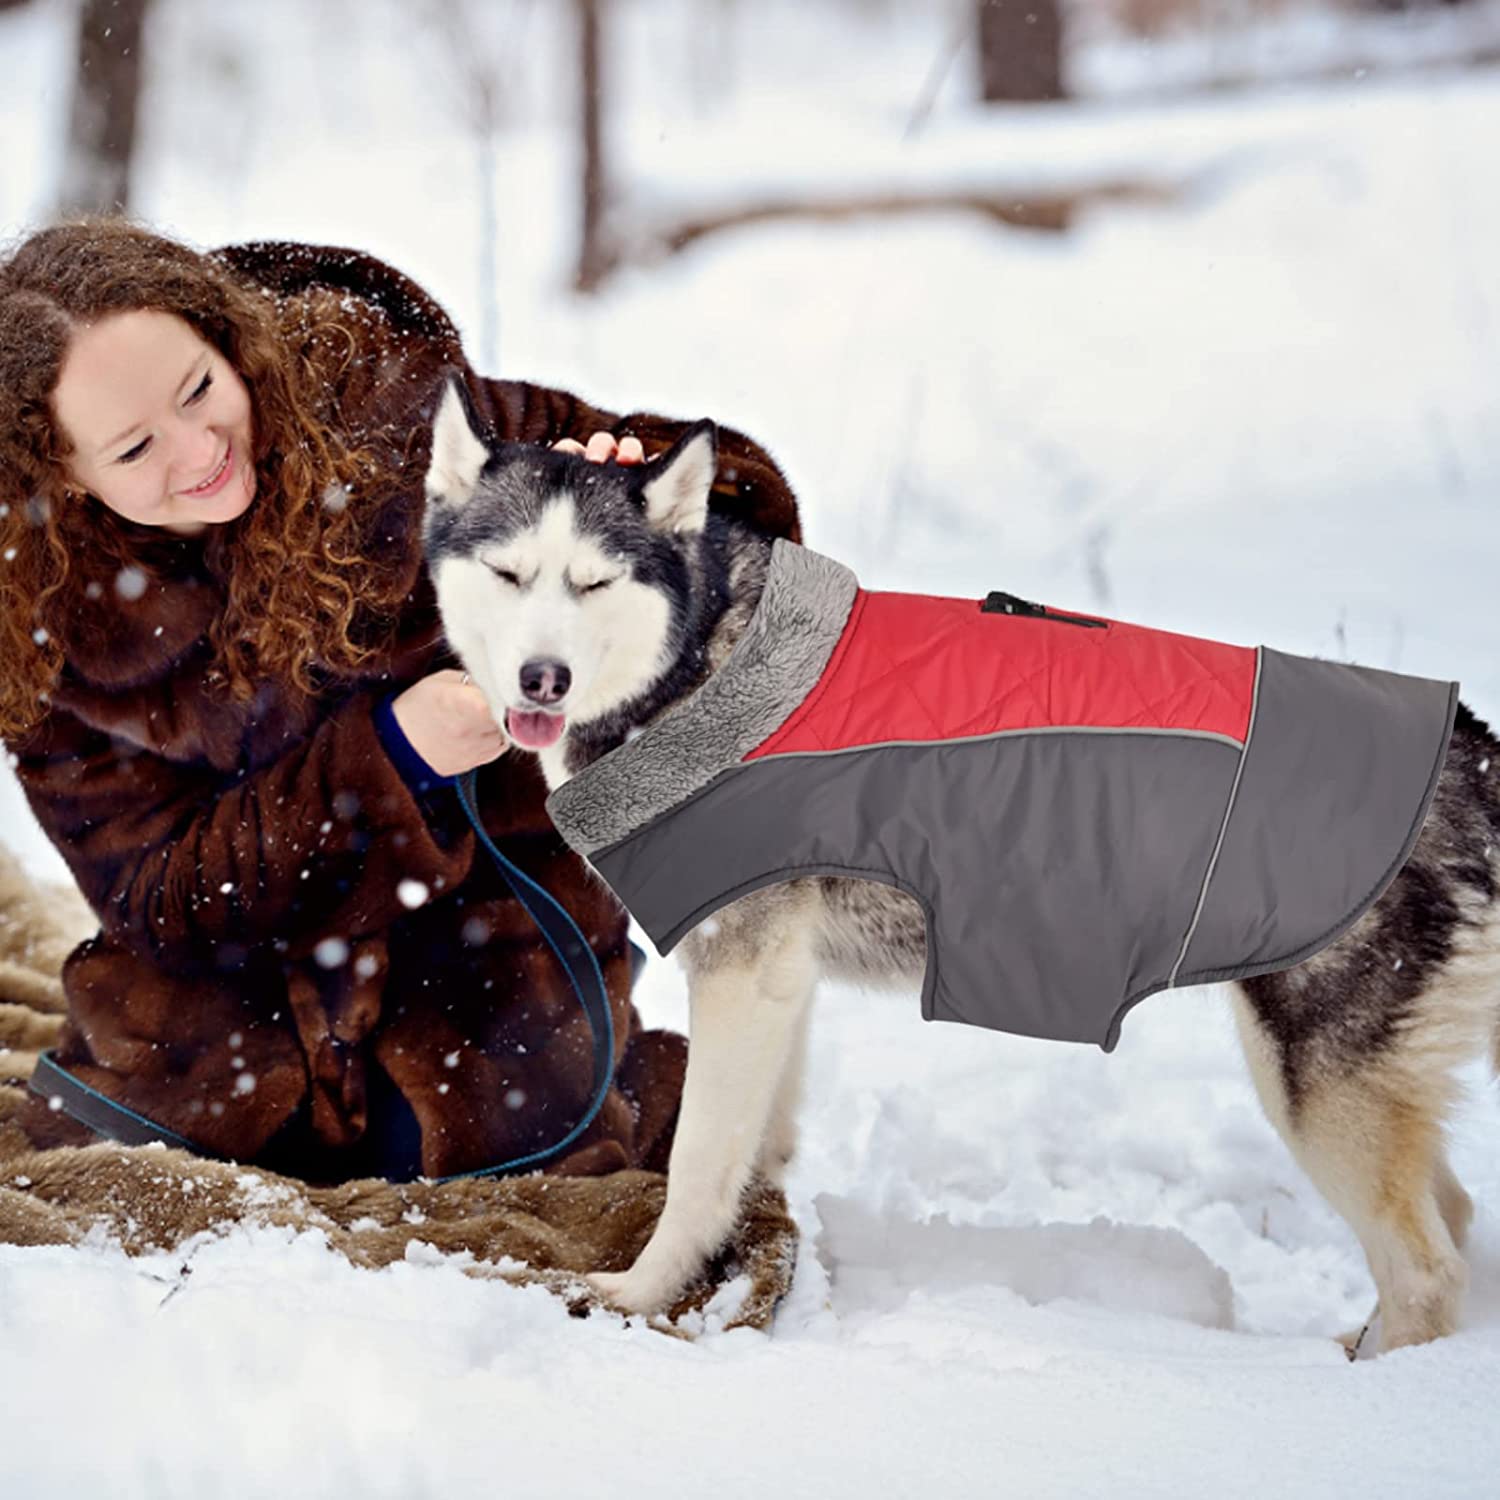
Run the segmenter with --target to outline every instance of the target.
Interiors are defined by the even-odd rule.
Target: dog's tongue
[[[538,711],[525,711],[509,708],[506,715],[506,729],[511,739],[523,749],[540,750],[553,746],[561,737],[567,723],[564,715]]]

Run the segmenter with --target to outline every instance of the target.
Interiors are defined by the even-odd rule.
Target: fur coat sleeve
[[[41,733],[20,749],[16,769],[33,808],[109,935],[162,967],[184,972],[223,966],[228,954],[271,942],[291,960],[307,957],[328,938],[357,939],[386,928],[423,894],[457,887],[468,873],[474,842],[471,832],[433,826],[384,753],[372,722],[373,692],[354,692],[267,763],[251,770],[223,763],[242,746],[198,743],[188,759],[181,756],[188,727],[144,711],[145,733],[122,754],[122,725],[87,722],[101,696],[67,685]]]

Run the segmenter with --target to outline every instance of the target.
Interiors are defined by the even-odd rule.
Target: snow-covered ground
[[[686,34],[681,0],[629,4],[617,147],[625,201],[646,210],[811,183],[1073,182],[1135,171],[1188,188],[1176,207],[1099,209],[1067,238],[1019,234],[964,217],[738,231],[617,279],[592,302],[565,295],[572,217],[567,68],[552,9],[517,1],[509,67],[528,79],[497,148],[499,369],[578,388],[603,403],[719,415],[767,441],[799,487],[810,543],[849,561],[871,585],[974,595],[992,587],[1201,634],[1458,679],[1478,713],[1500,720],[1500,661],[1489,629],[1500,550],[1500,72],[1453,72],[1158,106],[1091,104],[1040,113],[965,110],[956,76],[914,140],[904,130],[944,24],[891,21],[820,64],[790,5],[726,7],[733,30]],[[1494,1492],[1500,1433],[1500,1108],[1479,1072],[1454,1128],[1454,1163],[1479,1201],[1465,1329],[1442,1344],[1349,1366],[1331,1335],[1362,1320],[1374,1296],[1354,1237],[1310,1188],[1258,1110],[1219,992],[1163,994],[1132,1014],[1116,1055],[922,1023],[909,1000],[832,990],[815,1016],[805,1142],[789,1191],[806,1239],[794,1289],[769,1337],[740,1331],[682,1344],[608,1317],[577,1321],[547,1295],[472,1280],[430,1256],[378,1274],[351,1269],[312,1236],[237,1233],[197,1249],[190,1285],[163,1305],[177,1262],[132,1262],[109,1248],[0,1251],[0,1404],[8,1423],[7,1493],[177,1496],[509,1494],[1062,1495],[1479,1495]],[[474,147],[446,93],[441,53],[395,33],[382,5],[224,4],[162,0],[140,209],[200,243],[273,235],[358,244],[412,271],[473,331],[481,325]],[[0,16],[0,231],[34,222],[53,180],[68,47],[63,5]],[[0,769],[0,827],[41,875],[60,869]],[[642,984],[649,1020],[685,1022],[681,976],[657,959]]]

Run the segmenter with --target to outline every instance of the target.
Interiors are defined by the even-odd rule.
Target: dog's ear
[[[467,404],[455,379],[450,377],[446,382],[433,428],[431,459],[425,482],[429,500],[456,507],[464,505],[472,496],[479,476],[490,456],[488,448],[477,435],[470,418]]]
[[[673,447],[642,470],[641,495],[648,523],[654,530],[681,533],[702,532],[706,519],[709,495],[717,468],[717,437],[715,424],[706,418],[688,429]]]

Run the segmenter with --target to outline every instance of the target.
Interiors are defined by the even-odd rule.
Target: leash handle
[[[596,1117],[612,1084],[614,1067],[614,1027],[608,996],[596,955],[567,911],[552,895],[505,857],[495,845],[477,814],[477,768],[454,780],[456,794],[479,840],[494,861],[514,895],[535,922],[567,974],[592,1030],[595,1088],[586,1114],[555,1144],[507,1162],[438,1179],[442,1182],[518,1171],[556,1156],[580,1137]]]

